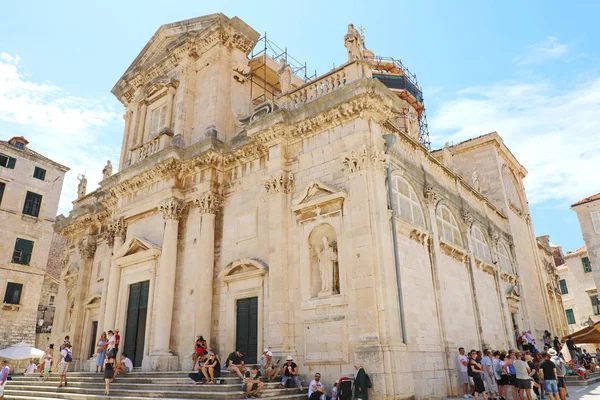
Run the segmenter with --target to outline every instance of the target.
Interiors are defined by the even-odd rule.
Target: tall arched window
[[[498,245],[498,257],[500,266],[504,271],[509,273],[513,273],[513,269],[508,250],[504,244],[500,242]]]
[[[457,222],[450,210],[446,206],[442,205],[437,208],[436,213],[437,224],[440,236],[446,241],[461,247],[463,246]]]
[[[425,227],[424,218],[418,198],[415,192],[406,180],[398,176],[394,176],[392,179],[392,188],[394,205],[399,215],[406,220],[411,222],[418,226]]]
[[[481,231],[477,226],[473,226],[471,232],[471,237],[472,241],[473,249],[475,256],[491,264],[491,257],[488,245]]]

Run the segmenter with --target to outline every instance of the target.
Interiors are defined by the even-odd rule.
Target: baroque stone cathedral
[[[526,171],[495,132],[432,152],[420,140],[424,108],[421,90],[399,61],[377,57],[364,47],[364,37],[351,24],[344,38],[349,60],[335,69],[305,83],[285,60],[249,56],[260,35],[240,19],[214,14],[161,26],[111,91],[127,110],[118,174],[107,173],[97,190],[80,193],[69,216],[54,227],[67,238],[52,342],[58,345],[69,334],[74,347],[74,369],[88,370],[93,363],[95,341],[104,330],[120,328],[121,347],[142,370],[186,370],[192,367],[191,355],[196,335],[201,333],[222,360],[236,348],[246,353],[246,362],[254,364],[265,346],[273,350],[275,360],[292,354],[305,381],[318,369],[327,385],[342,376],[353,375],[353,363],[362,363],[374,382],[374,398],[438,398],[458,392],[456,348],[515,348],[514,325],[532,330],[539,341],[545,328],[560,334],[566,328],[554,270],[541,255],[534,233],[523,183]]]

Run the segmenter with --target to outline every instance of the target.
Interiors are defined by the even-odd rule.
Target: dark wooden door
[[[258,297],[252,297],[254,298],[249,298],[237,300],[236,315],[236,350],[241,351],[244,355],[245,364],[257,364],[258,338]]]
[[[145,336],[149,290],[149,281],[145,281],[130,285],[125,335],[124,344],[122,350],[133,362],[134,367],[142,366],[143,352],[145,341]]]
[[[96,352],[97,331],[98,325],[98,321],[93,321],[92,324],[92,339],[90,345],[90,358],[93,357]]]

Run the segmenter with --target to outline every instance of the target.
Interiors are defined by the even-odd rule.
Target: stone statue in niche
[[[87,179],[84,174],[81,174],[77,176],[78,182],[79,180],[77,192],[78,194],[78,200],[86,195],[87,187]]]
[[[311,261],[312,259],[311,278],[311,297],[323,297],[341,293],[340,292],[339,265],[338,260],[338,251],[335,230],[328,224],[323,224],[316,227],[311,234],[309,239],[312,250]]]
[[[476,170],[474,170],[472,174],[472,184],[473,188],[479,192],[481,191],[481,178],[479,174],[478,174]]]
[[[102,171],[103,175],[103,179],[105,179],[109,178],[112,174],[113,169],[112,164],[110,160],[107,160],[107,164],[106,165]]]

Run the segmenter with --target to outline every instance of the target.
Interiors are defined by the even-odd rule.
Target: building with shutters
[[[592,271],[591,274],[595,282],[596,287],[600,287],[600,193],[596,193],[573,204],[571,207],[577,214],[589,259],[590,267]]]
[[[53,228],[65,174],[68,168],[30,149],[27,140],[22,137],[15,137],[7,141],[0,141],[0,295],[3,301],[0,310],[0,349],[24,340],[34,346],[35,341],[38,305],[46,272],[46,265],[53,235]]]
[[[567,331],[558,315],[561,307],[555,270],[545,268],[532,226],[523,180],[527,172],[495,132],[433,152],[428,147],[422,93],[413,75],[397,59],[376,57],[364,47],[364,38],[351,24],[344,39],[349,59],[320,77],[299,77],[286,58],[253,51],[265,39],[240,19],[214,14],[161,26],[111,91],[125,105],[125,125],[118,173],[106,177],[97,189],[77,199],[69,216],[55,225],[66,240],[52,340],[56,345],[68,334],[75,349],[73,369],[93,369],[95,340],[103,330],[120,329],[121,348],[142,370],[191,370],[194,339],[200,333],[223,361],[234,348],[245,352],[247,364],[255,363],[266,346],[278,360],[292,354],[304,380],[318,370],[326,383],[354,373],[353,363],[361,362],[373,381],[372,399],[441,398],[459,391],[456,348],[515,348],[514,325],[531,330],[539,342],[545,329],[557,332]]]

